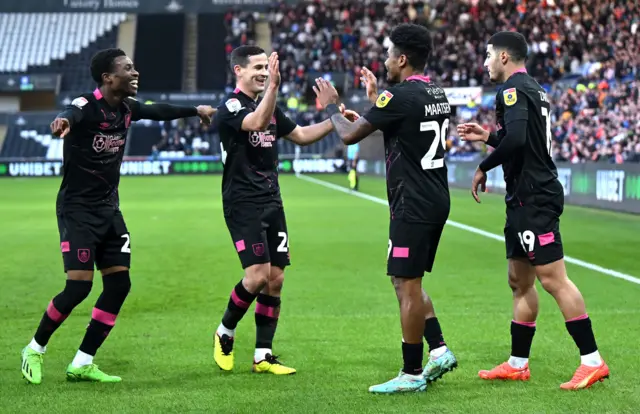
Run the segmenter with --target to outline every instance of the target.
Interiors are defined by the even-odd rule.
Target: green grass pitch
[[[133,288],[116,326],[95,360],[106,372],[124,377],[121,384],[66,383],[64,371],[79,345],[101,285],[98,277],[91,296],[72,313],[50,342],[45,359],[44,382],[39,386],[28,385],[20,376],[19,351],[28,343],[49,300],[63,288],[64,277],[55,217],[55,197],[60,179],[0,179],[2,235],[0,361],[0,413],[154,412],[295,413],[413,413],[444,412],[575,413],[636,412],[640,406],[640,362],[639,285],[574,265],[568,265],[569,274],[584,294],[600,348],[612,371],[611,379],[584,392],[562,392],[557,386],[571,377],[580,360],[553,299],[541,290],[541,312],[531,358],[532,380],[527,383],[486,383],[477,378],[477,371],[504,361],[510,350],[511,292],[507,285],[503,243],[447,225],[432,274],[424,277],[424,285],[434,300],[447,343],[459,358],[459,368],[418,395],[370,396],[368,386],[390,379],[401,368],[399,309],[385,270],[389,210],[384,206],[287,175],[280,178],[288,221],[292,266],[287,270],[282,311],[274,351],[300,372],[292,377],[261,376],[250,373],[255,333],[253,314],[249,312],[237,329],[235,372],[221,373],[212,361],[212,333],[217,326],[232,288],[243,275],[221,213],[220,176],[125,177],[121,184],[122,209],[131,234]],[[567,206],[561,222],[566,255],[634,276],[640,277],[640,217]],[[504,221],[503,197],[487,194],[478,206],[467,191],[452,190],[452,220],[500,235]],[[383,179],[364,177],[361,191],[384,198],[386,194]],[[345,175],[315,176],[344,186],[348,180]]]

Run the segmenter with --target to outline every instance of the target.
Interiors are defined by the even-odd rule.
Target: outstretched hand
[[[70,131],[70,124],[68,119],[64,118],[56,118],[50,125],[52,135],[57,137],[64,138]]]
[[[313,89],[317,97],[319,102],[323,109],[327,107],[330,104],[337,104],[339,99],[338,93],[334,86],[328,81],[322,78],[315,78],[316,86],[313,86]]]
[[[489,132],[484,129],[476,123],[465,123],[457,126],[457,131],[461,139],[465,141],[471,142],[475,142],[479,141],[486,142],[489,136]]]
[[[357,121],[360,117],[360,115],[355,111],[347,109],[346,108],[344,104],[340,104],[340,109],[341,113],[345,118],[351,122],[353,122]]]
[[[211,122],[213,116],[217,111],[217,109],[212,107],[208,105],[201,105],[197,107],[198,116],[200,119],[201,124],[208,126],[212,123]]]
[[[363,67],[361,70],[362,75],[361,80],[365,86],[367,96],[369,100],[374,105],[378,96],[378,92],[377,79],[373,73],[367,68]]]
[[[270,84],[274,87],[278,87],[280,85],[281,77],[279,69],[279,58],[277,52],[272,52],[268,59],[268,66],[269,80]]]

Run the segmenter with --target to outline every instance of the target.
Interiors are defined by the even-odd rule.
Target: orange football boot
[[[608,367],[603,360],[599,367],[594,367],[581,364],[574,374],[571,380],[560,385],[560,388],[566,390],[577,390],[589,388],[594,384],[599,381],[601,382],[608,378],[610,372]]]
[[[490,370],[481,370],[478,374],[480,378],[487,380],[503,380],[526,381],[530,379],[530,372],[528,364],[522,369],[514,368],[507,363],[509,362],[505,362]]]

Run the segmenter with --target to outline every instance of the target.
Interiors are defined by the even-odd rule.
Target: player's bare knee
[[[401,302],[406,299],[413,297],[418,297],[422,301],[423,296],[423,292],[421,284],[421,280],[417,278],[397,277],[391,277],[392,281],[396,294],[398,298]]]
[[[267,263],[263,264],[259,264],[250,266],[245,269],[245,277],[246,289],[250,292],[257,292],[261,290],[265,286],[268,284],[270,276],[270,265]]]
[[[393,286],[397,296],[400,298],[403,280],[403,278],[392,276],[390,280]]]
[[[566,287],[569,282],[564,265],[565,264],[558,261],[552,263],[536,266],[536,274],[544,290],[553,295],[554,293],[559,291]]]
[[[555,293],[563,289],[563,287],[567,284],[568,280],[564,274],[544,273],[538,275],[538,278],[544,290],[553,295]]]
[[[534,268],[529,263],[527,260],[514,259],[510,259],[508,267],[508,283],[515,297],[516,296],[521,296],[526,294],[531,289],[535,289],[535,280],[536,276]]]
[[[275,266],[271,266],[268,284],[270,291],[274,291],[281,292],[284,281],[284,270]]]

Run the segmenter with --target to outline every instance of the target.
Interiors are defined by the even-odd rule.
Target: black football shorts
[[[253,265],[267,263],[284,269],[290,265],[289,240],[284,210],[282,206],[235,205],[237,206],[225,206],[224,211],[225,220],[232,239],[233,245],[239,256],[243,269]]]
[[[121,212],[111,209],[93,210],[63,211],[58,214],[57,218],[60,237],[60,247],[62,252],[65,272],[71,270],[94,270],[94,266],[101,270],[116,266],[130,267],[130,235],[128,231]]]
[[[437,250],[444,226],[444,224],[432,224],[407,222],[399,219],[390,221],[388,246],[387,275],[392,276],[410,278],[414,278],[423,277],[425,272],[431,272],[433,267]]]
[[[558,197],[550,202],[538,204],[524,204],[516,207],[508,206],[506,213],[507,217],[504,232],[507,258],[528,258],[532,265],[543,265],[552,263],[563,258],[563,249],[559,226],[559,219],[563,210],[563,197]]]

